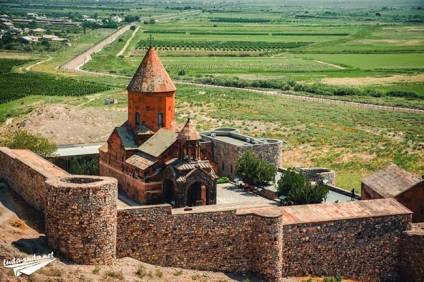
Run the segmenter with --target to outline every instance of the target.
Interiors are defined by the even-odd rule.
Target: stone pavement
[[[241,189],[233,184],[229,183],[223,184],[217,184],[217,205],[226,204],[246,204],[275,205],[276,202],[265,198],[248,191]]]

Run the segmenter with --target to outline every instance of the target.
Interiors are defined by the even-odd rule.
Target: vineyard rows
[[[200,35],[221,35],[254,36],[349,36],[351,33],[276,33],[258,32],[252,33],[254,32],[208,32],[186,31],[177,31],[151,30],[147,30],[143,33],[154,34],[177,34]]]
[[[285,49],[290,48],[296,48],[311,44],[308,42],[270,42],[238,41],[174,41],[156,40],[155,43],[155,48],[159,50],[203,50],[226,51],[276,51]],[[145,42],[142,40],[138,42],[137,48],[142,50],[146,49]]]
[[[72,79],[57,77],[50,75],[31,72],[25,73],[14,73],[10,72],[14,66],[18,66],[26,63],[29,61],[4,59],[0,59],[0,104],[2,104],[21,98],[32,95],[63,96],[81,96],[103,91],[110,89],[109,86],[95,83],[79,81]]]

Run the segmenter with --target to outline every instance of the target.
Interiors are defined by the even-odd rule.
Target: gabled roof
[[[200,135],[196,129],[194,124],[192,120],[189,117],[186,123],[179,133],[178,138],[179,140],[196,141],[201,139]]]
[[[145,170],[151,166],[156,163],[157,159],[141,152],[138,152],[132,156],[125,161],[126,163],[131,165],[144,171]]]
[[[127,88],[128,91],[143,93],[152,93],[173,92],[177,89],[162,64],[154,48],[151,46],[147,52],[140,65],[129,84]]]
[[[138,147],[134,139],[134,137],[129,127],[123,126],[119,127],[116,127],[115,130],[117,131],[118,135],[121,140],[123,146],[125,150],[133,150],[138,148]]]
[[[150,134],[154,134],[154,131],[153,131],[148,127],[144,124],[146,123],[143,123],[136,128],[136,133],[139,134],[143,135],[145,134],[149,135]]]
[[[387,198],[394,197],[404,192],[413,186],[424,180],[402,169],[394,164],[390,164],[375,172],[362,180],[363,185],[364,184],[382,196]]]
[[[140,151],[149,155],[157,158],[158,157],[173,144],[174,144],[177,139],[178,134],[174,132],[161,128],[151,137],[144,143],[139,147],[139,151]]]

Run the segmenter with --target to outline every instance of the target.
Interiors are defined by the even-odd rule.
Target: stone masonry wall
[[[399,249],[402,232],[408,229],[408,225],[411,219],[411,215],[395,215],[391,216],[351,219],[335,221],[296,224],[284,226],[283,259],[283,276],[330,276],[338,274],[346,277],[363,281],[395,281],[400,269]]]
[[[240,146],[233,144],[221,141],[212,137],[203,135],[202,137],[207,141],[211,141],[212,143],[213,161],[217,163],[218,167],[218,176],[226,176],[232,179],[236,177],[235,170],[235,164],[238,157],[242,155],[245,151],[249,150],[255,153],[258,158],[266,161],[276,166],[277,167],[281,166],[282,152],[282,145],[281,141],[275,140],[269,140],[269,144],[252,144],[244,146]],[[229,134],[236,135],[231,133]]]
[[[44,210],[46,199],[46,193],[45,182],[48,178],[66,176],[70,175],[36,154],[27,150],[12,150],[8,148],[0,148],[0,179],[4,179],[9,184],[7,185],[20,195],[28,203],[40,211]]]
[[[335,185],[336,179],[336,175],[335,171],[325,168],[300,168],[300,174],[309,180],[319,182],[320,180],[327,179],[328,183],[326,184]]]
[[[424,179],[422,181],[404,192],[395,197],[398,202],[399,202],[413,212],[412,218],[412,222],[424,222]]]
[[[277,248],[282,240],[281,215],[271,218],[265,218],[248,212],[239,216],[235,210],[225,211],[203,212],[195,213],[191,212],[171,214],[171,207],[167,205],[160,205],[155,207],[118,209],[117,254],[117,258],[129,256],[153,264],[203,270],[237,272],[247,272],[252,271],[270,281],[276,281],[282,276],[275,269],[276,264],[281,264],[281,248]]]
[[[116,255],[116,241],[117,211],[116,207],[117,191],[117,180],[105,177],[73,176],[65,178],[48,180],[46,183],[47,191],[47,202],[45,212],[45,218],[46,230],[49,246],[74,262],[84,264],[111,264]]]
[[[253,232],[251,236],[251,248],[250,252],[253,254],[251,262],[251,271],[259,276],[278,281],[282,276],[282,271],[283,255],[282,251],[283,237],[283,226],[281,217],[261,217],[255,216],[253,224]]]
[[[404,232],[402,239],[401,247],[401,254],[402,268],[401,281],[422,281],[424,274],[424,224],[423,223],[419,224],[413,224],[412,230]]]

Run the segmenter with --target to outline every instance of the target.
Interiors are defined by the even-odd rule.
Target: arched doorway
[[[203,182],[199,181],[197,181],[192,184],[191,184],[187,190],[186,199],[186,205],[189,206],[195,206],[206,205],[207,201],[207,191],[206,186]]]
[[[164,199],[166,203],[175,204],[175,195],[174,190],[175,192],[173,180],[167,179],[164,182],[163,187],[164,195]]]

